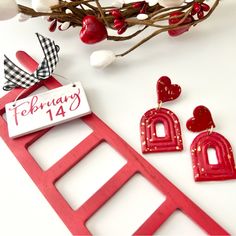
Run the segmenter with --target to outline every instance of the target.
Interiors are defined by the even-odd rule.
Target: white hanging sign
[[[80,82],[76,82],[76,83],[64,86],[42,93],[35,95],[10,103],[6,104],[5,108],[8,127],[9,137],[16,138],[39,130],[57,125],[77,118],[91,113],[91,111],[83,88]]]

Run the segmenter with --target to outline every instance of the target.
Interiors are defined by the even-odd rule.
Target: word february
[[[6,105],[6,114],[8,126],[9,134],[10,137],[14,138],[33,132],[59,124],[82,116],[91,113],[91,111],[84,91],[80,82],[70,85],[65,86],[43,93],[22,99],[16,102],[10,103]]]
[[[79,90],[75,93],[70,95],[65,95],[58,98],[52,98],[52,99],[45,102],[40,101],[40,99],[38,95],[34,95],[33,97],[30,97],[30,100],[25,101],[16,105],[14,104],[11,109],[10,107],[8,111],[13,111],[15,119],[15,123],[18,127],[19,123],[19,118],[17,117],[24,116],[28,116],[33,115],[37,112],[40,112],[45,110],[46,108],[46,113],[52,114],[51,109],[47,110],[47,109],[53,107],[60,106],[58,110],[60,110],[62,115],[64,116],[65,112],[64,111],[63,104],[65,103],[69,103],[69,109],[70,111],[74,111],[79,107],[80,103],[80,95],[79,97],[80,90],[78,89]],[[52,116],[50,114],[50,119],[53,120]],[[58,111],[58,115],[60,115]]]

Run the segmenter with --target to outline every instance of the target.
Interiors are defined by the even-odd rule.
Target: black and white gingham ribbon
[[[36,34],[41,45],[42,49],[44,53],[44,59],[39,65],[36,71],[32,74],[30,74],[23,70],[12,62],[5,54],[4,58],[4,72],[6,80],[7,80],[3,88],[4,90],[8,91],[12,89],[17,87],[28,88],[39,82],[48,78],[53,72],[59,60],[58,54],[59,50],[59,46],[56,45],[55,42],[48,38],[44,37],[38,33]]]

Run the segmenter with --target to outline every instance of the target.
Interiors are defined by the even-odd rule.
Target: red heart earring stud
[[[193,113],[193,117],[188,120],[186,125],[189,130],[193,132],[200,132],[206,130],[206,131],[199,134],[193,141],[191,145],[191,152],[193,167],[194,177],[195,181],[202,181],[221,180],[236,179],[236,172],[233,154],[231,146],[227,139],[223,136],[217,132],[213,132],[213,128],[216,128],[214,123],[209,109],[203,106],[199,106],[194,109]],[[210,159],[209,150],[214,150],[215,155]]]
[[[171,111],[162,107],[163,102],[171,101],[179,97],[181,91],[181,87],[175,84],[171,84],[171,79],[163,75],[157,82],[157,86],[158,104],[157,108],[154,108],[148,111],[142,116],[140,124],[141,140],[142,153],[164,152],[175,151],[179,151],[183,150],[183,146],[181,132],[180,124],[178,119],[176,115]],[[163,124],[165,135],[159,135],[157,131],[157,127],[159,124]]]

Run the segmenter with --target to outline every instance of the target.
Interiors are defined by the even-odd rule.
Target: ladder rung
[[[83,221],[85,222],[106,202],[127,182],[136,172],[136,169],[135,169],[128,163],[122,168],[107,182],[91,197],[79,208],[78,208],[76,212],[78,216],[78,217],[82,217]]]
[[[83,235],[81,234],[87,235],[91,233],[88,230],[84,225],[84,223],[81,219],[81,218],[77,216],[75,211],[72,209],[68,203],[57,189],[53,183],[49,184],[51,183],[45,184],[44,182],[44,184],[40,189],[44,196],[58,214],[62,220],[74,236],[75,235]]]
[[[92,150],[102,142],[101,138],[97,136],[95,132],[93,132],[69,152],[62,158],[47,170],[45,173],[50,182],[55,182],[67,172],[74,166],[82,159]]]
[[[158,229],[170,216],[177,208],[176,206],[171,200],[167,199],[166,199],[154,213],[146,220],[134,234],[135,235],[153,235]]]

